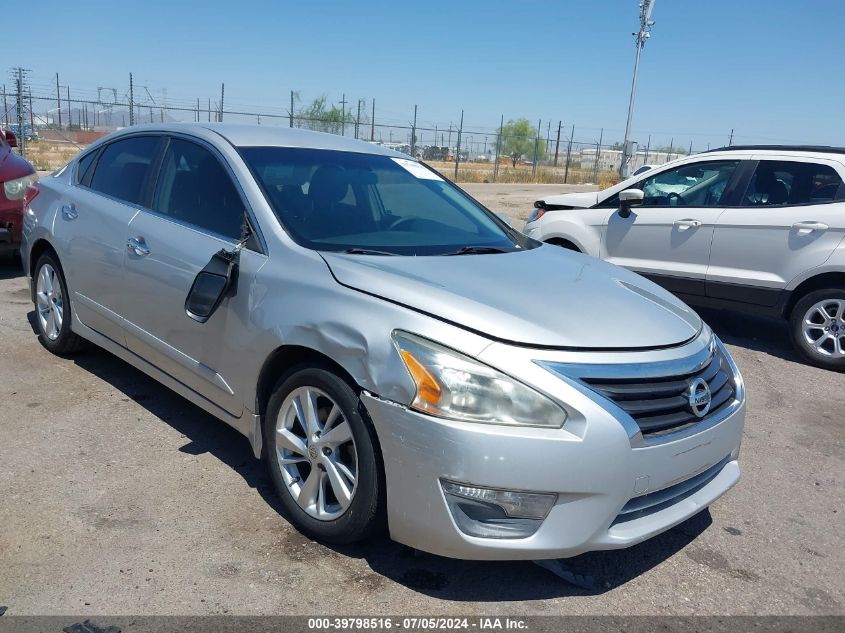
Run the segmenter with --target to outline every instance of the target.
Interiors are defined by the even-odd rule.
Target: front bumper
[[[434,418],[364,392],[362,399],[376,429],[384,458],[389,529],[393,540],[433,554],[465,559],[521,559],[534,560],[570,557],[587,551],[624,548],[643,541],[678,524],[710,505],[738,481],[740,472],[737,461],[745,417],[744,395],[720,422],[660,443],[636,443],[625,424],[589,396],[588,390],[574,390],[544,369],[538,376],[548,394],[557,381],[561,398],[572,406],[573,413],[562,429],[521,428],[458,422]],[[458,529],[439,481],[443,479],[491,488],[558,493],[558,500],[535,533],[525,538],[483,538],[470,536]],[[630,512],[630,508],[648,504],[649,494],[661,501],[644,511]],[[690,480],[698,485],[683,485]]]
[[[0,190],[0,253],[16,251],[20,248],[22,235],[23,211],[21,201],[7,200]]]

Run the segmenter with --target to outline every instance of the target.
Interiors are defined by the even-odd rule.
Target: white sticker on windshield
[[[444,179],[433,171],[427,168],[418,162],[412,160],[397,158],[392,158],[392,160],[414,176],[419,179],[436,180],[442,181]]]

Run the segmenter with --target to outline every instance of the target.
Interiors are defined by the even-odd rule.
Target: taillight
[[[36,184],[32,184],[25,189],[24,196],[24,207],[28,206],[35,198],[40,193],[40,189]]]

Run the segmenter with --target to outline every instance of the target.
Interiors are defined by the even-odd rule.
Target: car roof
[[[741,151],[770,152],[796,152],[845,154],[845,147],[814,145],[770,145],[735,145],[708,150],[702,153]]]
[[[147,131],[162,133],[172,132],[204,136],[210,131],[217,134],[236,147],[287,147],[320,149],[353,152],[388,156],[409,159],[409,156],[376,144],[340,135],[279,126],[229,123],[193,123],[145,124],[124,128],[120,134]]]

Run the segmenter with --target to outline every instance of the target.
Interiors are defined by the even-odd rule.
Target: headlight
[[[538,207],[540,208],[535,208],[528,218],[526,223],[530,223],[535,221],[539,219],[544,215],[546,211],[544,207]]]
[[[24,199],[27,187],[36,182],[37,178],[35,175],[28,175],[23,177],[8,181],[4,183],[4,192],[7,199],[12,200],[20,200]]]
[[[433,342],[404,332],[396,331],[393,336],[398,351],[416,386],[416,393],[410,405],[413,409],[436,416],[455,420],[494,424],[560,428],[568,417],[563,409],[547,397],[495,369]]]

